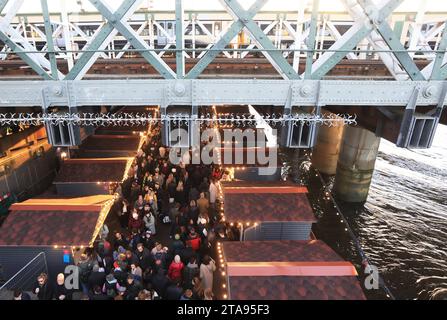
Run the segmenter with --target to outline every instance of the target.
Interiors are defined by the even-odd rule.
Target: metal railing
[[[28,291],[32,289],[38,275],[43,272],[48,274],[48,268],[47,263],[46,256],[44,252],[40,252],[24,266],[18,271],[0,287],[0,300],[11,299],[11,291],[16,290]]]

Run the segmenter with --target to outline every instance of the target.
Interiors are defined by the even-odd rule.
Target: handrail
[[[23,267],[17,272],[7,281],[0,287],[0,291],[1,290],[5,289],[8,284],[13,280],[23,271],[36,260],[39,256],[43,255],[45,264],[45,268],[47,266],[45,253],[44,252],[40,252],[31,260]]]
[[[369,265],[371,265],[370,260],[362,248],[358,239],[351,228],[347,220],[333,197],[331,192],[328,192],[327,196],[332,202],[337,212],[340,216],[344,222],[346,227],[345,229],[349,234],[354,243],[355,249],[356,247],[358,253],[362,259],[362,263],[366,262]],[[381,276],[379,274],[379,285],[384,291],[387,297],[392,300],[396,299],[390,290]],[[320,181],[325,188],[326,184],[322,176],[318,170],[314,168],[318,176]]]

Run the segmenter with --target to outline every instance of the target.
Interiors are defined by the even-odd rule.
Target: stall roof
[[[132,158],[107,158],[103,159],[91,158],[86,159],[70,159],[64,161],[59,172],[53,183],[101,182],[121,182],[124,178],[129,161],[132,161]]]
[[[227,262],[258,262],[261,257],[269,260],[267,261],[284,261],[288,262],[293,261],[339,261],[343,259],[321,240],[278,240],[276,241],[262,241],[224,242],[223,245],[225,256]]]
[[[85,139],[80,147],[81,150],[96,151],[126,151],[137,152],[140,142],[140,136],[136,134],[134,135],[107,135],[109,134],[101,135],[96,134],[90,136]]]
[[[0,229],[0,246],[44,246],[65,245],[88,246],[94,234],[101,209],[94,211],[45,210],[33,211],[13,211],[10,213]]]
[[[308,189],[302,186],[292,185],[290,183],[278,181],[279,182],[266,182],[262,183],[256,182],[237,182],[223,183],[222,188],[224,199],[224,210],[226,221],[274,222],[308,222],[312,223],[316,221],[315,217],[306,195]]]
[[[345,261],[323,242],[318,240],[302,241],[289,240],[287,241],[257,241],[235,242],[224,242],[222,246],[226,267],[229,292],[229,298],[239,300],[266,300],[287,299],[291,300],[308,299],[347,299],[351,300],[366,299],[356,277],[357,273],[353,265]]]
[[[114,202],[114,196],[110,195],[99,195],[95,196],[90,196],[74,198],[61,197],[51,198],[34,198],[20,203],[16,203],[11,206],[11,212],[8,216],[0,229],[0,246],[52,246],[56,245],[67,246],[87,246],[92,245],[92,240],[96,237],[110,210]]]
[[[49,198],[37,197],[18,203],[16,203],[11,206],[11,210],[20,211],[24,211],[31,210],[29,211],[49,210],[56,211],[54,210],[75,211],[96,211],[100,210],[106,202],[114,198],[114,195],[98,195],[79,197],[69,197],[56,195]]]
[[[229,146],[225,146],[218,149],[220,152],[220,158],[221,162],[224,167],[262,167],[271,166],[276,167],[279,165],[276,163],[265,162],[268,160],[271,153],[276,153],[278,152],[276,147],[245,147]],[[239,154],[239,158],[236,157],[236,154]],[[277,159],[276,155],[273,159]]]

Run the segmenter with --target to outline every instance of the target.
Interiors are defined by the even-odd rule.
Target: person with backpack
[[[84,252],[81,256],[80,260],[77,265],[79,270],[79,278],[83,293],[88,295],[89,291],[88,281],[89,279],[90,274],[92,273],[94,264],[92,260],[87,256]]]

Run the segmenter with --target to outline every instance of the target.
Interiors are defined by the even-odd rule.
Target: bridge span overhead
[[[115,223],[125,236],[134,237],[133,228],[149,239],[154,234],[167,243],[177,240],[164,224],[179,223],[171,212],[188,179],[200,180],[197,187],[209,203],[205,215],[191,219],[195,228],[188,238],[206,224],[211,226],[201,238],[205,242],[222,224],[236,241],[263,240],[243,247],[269,252],[284,239],[299,253],[288,261],[260,261],[256,254],[238,254],[239,247],[216,242],[215,264],[220,275],[219,290],[213,292],[221,298],[250,297],[243,287],[257,282],[263,289],[276,286],[269,277],[302,275],[293,281],[301,288],[308,282],[321,289],[326,285],[317,278],[325,272],[327,277],[346,277],[328,297],[346,296],[345,287],[354,288],[352,296],[363,298],[366,284],[359,285],[356,266],[362,264],[364,277],[371,266],[337,201],[350,208],[367,201],[384,145],[400,151],[420,154],[438,147],[435,137],[447,124],[447,2],[434,0],[23,0],[0,0],[0,193],[30,198],[43,190],[32,187],[34,179],[54,183],[57,188],[45,189],[44,196],[12,207],[13,219],[24,225],[31,212],[44,212],[55,233],[46,240],[37,237],[32,244],[46,247],[46,251],[23,262],[45,259],[46,255],[55,261],[71,247],[71,259],[81,250],[102,241],[103,226],[119,201],[124,209]],[[314,211],[321,207],[315,195],[322,190],[323,208],[331,207],[336,221],[361,258],[355,266],[345,262],[315,237],[322,225],[315,227]],[[78,245],[50,244],[50,240],[59,236],[54,218],[70,211],[94,220]],[[153,225],[139,216],[147,205],[158,216]],[[0,259],[4,248],[14,243],[14,229],[10,228],[7,239],[0,239]],[[295,164],[308,177],[305,184],[291,172]],[[213,154],[212,165],[200,157],[208,146]],[[283,296],[305,297],[306,290],[283,292]],[[274,153],[289,159],[273,164],[267,161]],[[157,184],[166,194],[161,202],[154,197]],[[29,162],[44,158],[50,165],[29,166]],[[394,296],[381,279],[380,283],[387,299]],[[259,172],[274,168],[268,179]],[[248,153],[236,164],[238,151]],[[68,232],[59,239],[75,241]],[[98,203],[80,204],[87,200],[96,201],[99,192]],[[270,211],[262,217],[262,204]],[[195,206],[185,201],[179,208]],[[226,181],[215,186],[209,180]],[[169,214],[157,208],[169,206]],[[12,280],[21,273],[9,272]],[[313,292],[326,297],[323,289]],[[324,240],[331,238],[330,232],[323,235]],[[66,195],[77,199],[65,202]],[[400,166],[408,170],[412,162]],[[278,284],[290,285],[283,278]],[[419,176],[423,170],[415,164]],[[284,214],[279,219],[274,210]],[[9,247],[3,256],[12,254]],[[303,210],[313,218],[302,216]],[[0,281],[0,298],[4,292]],[[95,213],[94,218],[82,211]],[[257,158],[264,151],[264,159]]]

